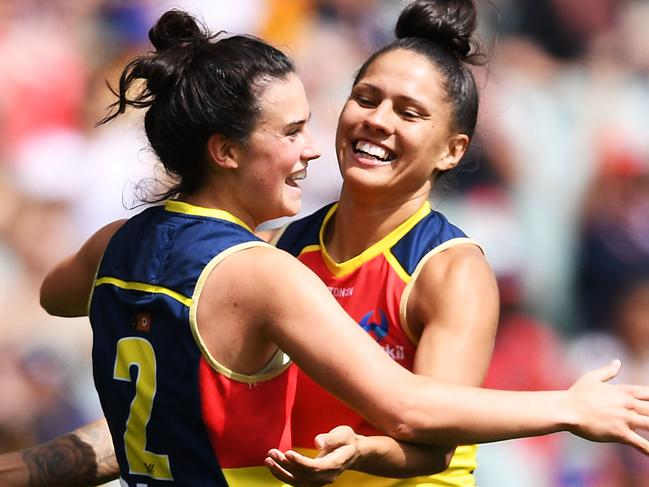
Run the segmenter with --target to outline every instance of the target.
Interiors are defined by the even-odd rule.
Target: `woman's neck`
[[[227,193],[224,191],[217,191],[203,190],[188,194],[181,194],[178,199],[192,205],[200,207],[217,209],[225,211],[238,218],[250,228],[254,230],[261,222],[257,222],[248,212],[246,212],[242,205],[238,205],[236,199],[232,197],[226,198],[222,196]]]
[[[359,200],[343,190],[337,211],[329,223],[324,236],[324,243],[327,251],[335,262],[344,262],[358,255],[384,238],[416,212],[428,200],[428,193],[413,196],[402,201],[387,201],[383,202]]]

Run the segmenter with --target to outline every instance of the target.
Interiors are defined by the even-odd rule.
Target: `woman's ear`
[[[207,147],[207,151],[210,159],[220,167],[227,169],[234,169],[238,168],[238,164],[236,154],[235,145],[231,140],[220,134],[216,133],[208,138]]]
[[[455,134],[449,138],[447,149],[435,168],[440,171],[446,171],[452,169],[457,166],[467,149],[470,141],[469,136],[465,134]]]

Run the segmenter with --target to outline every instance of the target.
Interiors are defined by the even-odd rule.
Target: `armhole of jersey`
[[[109,245],[112,240],[120,229],[124,227],[124,226],[128,220],[124,219],[122,223],[119,228],[116,229],[110,238],[103,252],[102,253],[95,270],[94,276],[91,287],[86,307],[86,315],[89,316],[90,314],[90,310],[98,275],[103,261]]]
[[[97,279],[104,257],[108,248],[108,243],[103,251],[95,270],[94,276],[91,287],[86,308],[86,312],[87,316],[90,316],[90,310],[95,288],[96,287]]]
[[[276,247],[278,242],[288,227],[289,224],[287,224],[283,226],[276,229],[275,230],[272,239],[267,243],[274,247]]]
[[[417,265],[409,281],[404,289],[400,302],[400,320],[402,328],[407,337],[411,340],[413,344],[417,345],[419,341],[419,336],[417,336],[410,326],[407,319],[407,306],[410,295],[417,278],[427,261],[432,257],[451,247],[463,244],[469,244],[477,246],[484,255],[484,250],[480,244],[470,238],[464,237],[460,237],[451,239],[439,245],[428,252],[420,261]]]
[[[210,366],[218,373],[234,381],[246,383],[256,383],[270,380],[278,376],[282,373],[291,365],[291,361],[285,353],[278,349],[278,350],[269,362],[259,373],[251,375],[242,374],[231,370],[224,366],[215,359],[209,351],[198,329],[197,318],[197,309],[201,293],[208,277],[215,267],[227,257],[237,252],[254,247],[266,246],[267,247],[273,247],[269,244],[261,241],[251,241],[235,245],[216,255],[205,267],[198,278],[192,298],[192,303],[189,310],[189,317],[190,327],[196,343],[202,355]]]

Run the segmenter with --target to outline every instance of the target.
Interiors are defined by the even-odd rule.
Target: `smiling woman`
[[[438,68],[423,55],[415,51],[400,48],[389,51],[378,57],[363,70],[364,74],[353,87],[352,92],[340,116],[337,134],[338,156],[345,183],[354,184],[370,178],[374,185],[399,190],[398,196],[386,191],[390,198],[408,197],[414,194],[429,195],[432,184],[431,175],[451,169],[457,165],[469,144],[469,134],[457,132],[451,125],[451,106],[445,102],[444,79]]]
[[[419,1],[411,3],[402,13],[396,28],[397,39],[370,56],[360,69],[340,115],[336,136],[337,157],[344,183],[339,202],[286,227],[276,237],[276,245],[292,253],[320,277],[349,314],[399,364],[419,374],[469,385],[480,385],[489,362],[498,316],[498,296],[494,276],[478,244],[429,206],[428,199],[437,176],[458,166],[469,145],[477,119],[478,95],[474,80],[465,63],[481,60],[473,35],[476,19],[473,3],[467,1]],[[434,462],[434,455],[417,446],[400,444],[402,458],[409,468],[391,469],[384,463],[382,469],[366,470],[369,474],[345,471],[335,484],[342,486],[365,485],[437,485],[470,487],[475,484],[476,446],[466,445],[456,448],[448,470],[438,475],[390,480],[376,476],[405,477],[426,473],[419,466]],[[299,375],[293,420],[295,443],[301,453],[315,455],[313,437],[340,424],[347,424],[360,434],[379,434],[373,427],[303,374]],[[273,459],[289,479],[289,472],[303,472],[279,452],[273,452]],[[296,461],[309,462],[302,456],[292,456]],[[341,289],[352,289],[354,293],[342,294]]]
[[[479,245],[432,208],[428,201],[437,177],[459,165],[471,141],[478,113],[478,92],[469,65],[484,61],[474,34],[477,22],[475,4],[469,0],[417,0],[405,7],[395,27],[397,39],[372,54],[359,70],[341,114],[336,135],[337,156],[344,183],[339,202],[287,226],[276,235],[276,246],[290,252],[317,274],[348,313],[396,362],[418,374],[466,385],[480,386],[488,367],[498,319],[498,294],[494,276]],[[398,445],[404,468],[394,469],[385,460],[379,468],[344,472],[336,482],[336,486],[416,486],[425,485],[467,487],[475,485],[476,446],[465,444],[456,448],[447,470],[437,475],[414,477],[427,472],[421,466],[434,462],[434,452],[403,443]],[[315,457],[314,438],[321,432],[345,423],[361,434],[378,434],[375,428],[304,374],[299,374],[293,420],[295,443],[301,453]],[[309,480],[310,460],[298,454],[273,451],[272,457],[281,478]],[[377,476],[411,477],[388,480]]]
[[[259,113],[256,127],[248,137],[245,144],[239,144],[220,134],[213,134],[207,142],[208,151],[216,163],[213,185],[203,185],[203,190],[184,198],[195,205],[224,208],[238,215],[253,229],[265,221],[281,216],[297,214],[300,210],[302,193],[296,181],[306,176],[305,171],[309,160],[319,157],[319,151],[313,144],[307,123],[310,116],[309,105],[300,79],[293,73],[285,78],[267,85],[258,98]]]

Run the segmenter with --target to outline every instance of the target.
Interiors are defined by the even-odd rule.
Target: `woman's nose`
[[[383,102],[371,110],[367,115],[364,121],[364,124],[372,129],[381,131],[387,133],[391,133],[393,130],[392,115],[392,111],[388,102]]]

